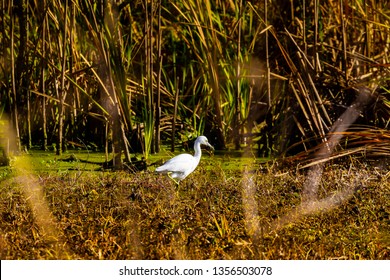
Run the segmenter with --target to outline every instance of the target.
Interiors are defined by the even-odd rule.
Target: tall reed
[[[199,0],[183,1],[99,1],[94,4],[84,0],[67,1],[24,1],[16,2],[9,0],[2,2],[0,22],[1,92],[5,110],[16,133],[15,149],[19,150],[22,145],[39,145],[46,149],[57,140],[74,141],[78,138],[88,138],[88,142],[111,143],[115,161],[121,166],[123,158],[131,162],[130,151],[141,152],[146,156],[160,148],[160,140],[172,140],[172,122],[175,115],[175,138],[180,142],[206,132],[218,149],[232,146],[239,149],[247,138],[257,140],[263,154],[272,153],[287,154],[289,145],[300,151],[308,150],[326,141],[330,127],[354,98],[351,87],[365,84],[377,97],[374,112],[356,120],[361,124],[388,128],[389,75],[388,71],[389,29],[388,7],[382,2],[363,1],[287,2],[282,0],[253,2],[237,0],[228,2]],[[106,125],[113,133],[107,133],[99,128]]]

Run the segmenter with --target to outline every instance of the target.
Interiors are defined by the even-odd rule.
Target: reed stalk
[[[11,24],[10,22],[11,30],[10,34],[11,40],[10,39],[11,61],[11,75],[12,93],[9,97],[10,110],[11,114],[11,121],[12,127],[15,132],[15,141],[16,142],[12,141],[12,150],[17,152],[21,150],[20,136],[19,125],[19,118],[17,102],[17,89],[16,85],[17,81],[16,82],[15,66],[16,68],[14,56],[15,51],[14,48],[15,43],[14,40],[15,18],[14,14],[11,8],[10,14],[10,18]],[[13,7],[13,0],[11,0],[10,3],[11,7]]]
[[[158,51],[157,60],[158,61],[157,68],[157,80],[156,99],[155,114],[156,118],[155,123],[155,151],[157,154],[160,150],[161,132],[161,85],[162,65],[163,61],[162,50],[162,24],[161,22],[162,18],[161,13],[162,5],[161,0],[158,0],[158,16],[157,39],[157,47]]]
[[[44,1],[40,1],[40,10],[42,15],[43,15],[42,19],[41,38],[40,43],[41,41],[41,51],[42,57],[46,57],[46,41],[47,25],[46,0],[42,0]],[[48,148],[48,143],[47,126],[46,101],[46,97],[42,96],[41,104],[42,112],[42,137],[43,139],[42,144],[42,148],[45,152]],[[41,59],[40,68],[40,92],[45,94],[46,90],[46,68],[47,68],[45,59]]]
[[[63,15],[64,17],[63,22],[64,22],[63,26],[62,51],[61,75],[60,79],[61,83],[60,88],[58,92],[59,96],[58,98],[60,102],[59,106],[58,123],[58,130],[57,149],[56,151],[57,155],[62,155],[63,147],[63,128],[65,112],[65,108],[64,103],[66,98],[67,92],[65,88],[65,76],[67,56],[66,52],[67,48],[67,38],[68,26],[67,22],[68,14],[67,16],[68,10],[68,0],[65,0],[64,14]]]
[[[177,114],[179,99],[179,91],[178,80],[179,80],[177,77],[176,82],[176,90],[175,94],[174,111],[172,123],[172,127],[171,144],[171,152],[174,152],[175,150],[175,140],[176,126]]]

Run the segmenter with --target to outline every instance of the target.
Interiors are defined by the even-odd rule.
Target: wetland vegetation
[[[390,153],[390,75],[389,71],[390,11],[388,1],[337,0],[321,1],[275,1],[141,0],[137,1],[31,0],[1,0],[0,16],[0,259],[390,259],[390,174],[388,157]],[[216,149],[214,153],[205,151],[197,169],[178,186],[167,177],[154,172],[155,167],[175,154],[192,151],[192,142],[198,135],[205,135]]]
[[[358,187],[352,198],[333,208],[299,218],[291,217],[291,223],[278,227],[281,218],[299,206],[306,173],[298,170],[284,169],[265,163],[256,163],[259,168],[253,168],[254,159],[250,158],[240,165],[242,158],[233,158],[205,155],[197,170],[182,182],[179,188],[167,177],[147,171],[132,173],[121,171],[89,171],[100,166],[74,162],[60,162],[53,153],[39,156],[24,155],[23,161],[35,162],[31,170],[37,175],[16,181],[14,176],[27,176],[17,169],[17,161],[12,169],[2,169],[0,205],[2,212],[0,229],[1,233],[1,259],[261,259],[389,259],[389,174],[377,168],[371,168],[356,160],[350,166],[329,165],[324,172],[320,197],[331,195],[360,179]],[[243,175],[246,168],[251,168],[249,173],[254,181],[255,218],[260,228],[257,233],[251,232],[244,197],[245,180]],[[50,216],[38,218],[42,213],[31,207],[31,198],[26,189],[41,185],[42,197],[47,203]]]

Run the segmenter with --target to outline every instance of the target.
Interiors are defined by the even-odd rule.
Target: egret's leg
[[[180,185],[180,181],[175,181],[176,185],[177,185],[176,190],[176,197],[179,197],[179,191]]]
[[[172,180],[179,186],[179,181],[177,181],[171,176],[171,172],[166,174],[169,176],[168,177]]]
[[[173,180],[176,184],[177,186],[176,191],[176,195],[178,198],[179,194],[180,180],[176,181],[178,180],[175,180],[170,174],[172,173],[167,173],[168,177]]]

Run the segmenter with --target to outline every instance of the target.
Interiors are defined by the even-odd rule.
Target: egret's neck
[[[199,160],[200,160],[201,156],[201,146],[199,142],[197,141],[195,141],[194,148],[195,152],[194,157]]]

